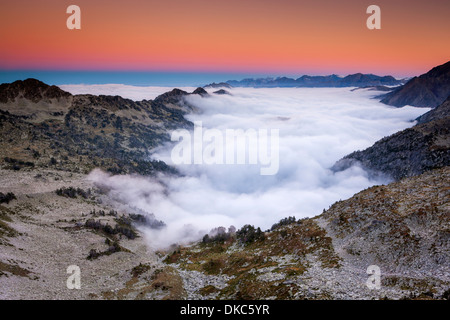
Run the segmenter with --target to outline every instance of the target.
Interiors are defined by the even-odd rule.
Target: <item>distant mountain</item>
[[[364,74],[359,73],[341,77],[336,75],[320,76],[311,76],[305,75],[296,79],[286,77],[272,78],[263,78],[255,79],[251,78],[240,80],[242,81],[230,80],[226,82],[233,87],[358,87],[391,86],[396,86],[404,83],[404,80],[398,80],[391,76],[379,76],[371,74]]]
[[[450,94],[450,61],[434,68],[425,74],[411,79],[404,85],[385,95],[381,101],[386,104],[398,107],[402,107],[406,105],[410,105],[418,107],[429,107],[434,108],[441,104]]]
[[[366,169],[376,172],[381,172],[388,175],[396,180],[421,174],[432,169],[444,167],[450,165],[450,96],[446,101],[436,108],[418,118],[418,124],[412,127],[399,132],[380,140],[366,150],[353,152],[337,162],[332,169],[336,171],[341,171],[350,167],[355,164],[360,164]]]

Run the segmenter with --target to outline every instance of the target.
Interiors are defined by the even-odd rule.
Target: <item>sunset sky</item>
[[[114,1],[108,0],[0,0],[0,70],[82,70],[232,72],[290,75],[315,74],[346,74],[358,72],[404,76],[419,75],[438,65],[450,60],[450,1],[440,0],[417,1],[383,0],[357,0],[347,1],[325,0],[310,1],[292,0],[229,0],[225,1],[205,0],[166,0],[162,1],[142,0]],[[67,30],[66,23],[68,16],[66,8],[74,3],[81,8],[81,30]],[[368,30],[366,9],[371,3],[381,7],[381,30]]]

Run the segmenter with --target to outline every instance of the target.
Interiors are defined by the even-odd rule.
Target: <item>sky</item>
[[[358,0],[341,1],[329,0],[306,1],[298,0],[230,0],[226,1],[204,0],[167,0],[163,1],[141,0],[114,1],[110,0],[56,0],[0,0],[0,23],[0,70],[61,70],[221,72],[292,75],[315,74],[334,74],[345,75],[357,72],[394,75],[400,77],[419,75],[448,60],[450,53],[449,33],[450,29],[450,2],[441,0],[418,1]],[[65,26],[68,15],[65,8],[76,3],[81,9],[81,30],[70,30]],[[367,7],[376,3],[381,9],[381,30],[370,30],[366,27]]]
[[[229,95],[218,95],[212,94],[208,96],[192,95],[185,98],[201,111],[186,116],[191,122],[201,122],[203,134],[198,136],[194,132],[187,141],[198,146],[203,135],[203,156],[201,163],[177,164],[176,151],[180,144],[178,140],[154,150],[152,157],[166,162],[182,172],[181,176],[166,176],[162,174],[155,178],[132,175],[110,175],[97,169],[91,172],[88,178],[98,185],[108,187],[109,197],[122,203],[116,209],[131,212],[136,208],[165,223],[167,227],[160,230],[148,229],[143,230],[150,247],[161,248],[176,243],[198,240],[212,229],[220,226],[241,228],[245,224],[251,224],[266,230],[281,219],[290,216],[300,218],[318,215],[336,201],[343,200],[368,187],[389,182],[390,178],[381,176],[373,177],[356,165],[344,171],[334,173],[330,168],[342,157],[358,149],[363,150],[381,138],[413,125],[413,120],[430,109],[410,107],[394,108],[383,104],[373,97],[382,93],[378,91],[360,90],[352,91],[346,88],[232,88]],[[278,153],[272,152],[270,159],[278,164],[273,174],[263,175],[260,169],[266,167],[259,154],[257,163],[251,163],[248,157],[242,164],[235,161],[213,164],[206,162],[210,143],[206,133],[214,131],[225,135],[228,129],[256,130],[270,128],[269,135],[273,135],[273,130],[278,130]],[[132,97],[138,94],[152,98],[157,93],[149,88],[124,86],[120,88],[123,97]],[[259,149],[259,141],[247,142],[247,152]],[[107,90],[107,86],[83,88],[94,93]],[[227,156],[232,148],[225,144],[222,158]],[[195,146],[185,153],[195,159]],[[110,90],[117,90],[112,84]],[[275,143],[270,142],[271,150]]]

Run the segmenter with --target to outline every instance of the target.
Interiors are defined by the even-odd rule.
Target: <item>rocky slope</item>
[[[450,61],[434,68],[425,74],[411,79],[404,85],[385,95],[381,101],[386,104],[398,107],[409,105],[420,107],[429,107],[434,108],[441,104],[450,94]]]
[[[384,138],[365,150],[353,152],[342,159],[335,164],[332,169],[336,171],[344,170],[354,165],[360,165],[370,171],[374,174],[381,173],[385,174],[396,180],[406,177],[417,175],[432,169],[450,165],[450,97],[438,107],[418,118],[418,124],[414,126]]]
[[[296,221],[292,219],[279,225],[264,233],[264,237],[248,243],[239,240],[239,236],[224,237],[192,246],[176,248],[165,260],[168,265],[173,266],[182,274],[188,297],[198,299],[372,299],[432,298],[439,299],[447,297],[450,286],[450,271],[448,263],[450,259],[450,169],[447,167],[385,186],[378,186],[367,189],[344,201],[337,202],[322,214],[314,218]],[[372,290],[366,285],[368,278],[367,267],[377,265],[381,271],[381,288]]]

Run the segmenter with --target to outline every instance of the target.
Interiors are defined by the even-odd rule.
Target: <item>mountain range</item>
[[[286,77],[270,78],[261,78],[255,79],[251,78],[245,79],[239,81],[235,80],[226,81],[226,84],[236,87],[261,87],[265,88],[276,87],[356,87],[379,86],[397,86],[406,82],[403,80],[398,80],[391,76],[380,76],[369,74],[356,73],[342,77],[336,75],[318,76],[313,76],[305,75],[296,79]],[[216,85],[217,87],[217,84],[212,84],[209,86]]]

